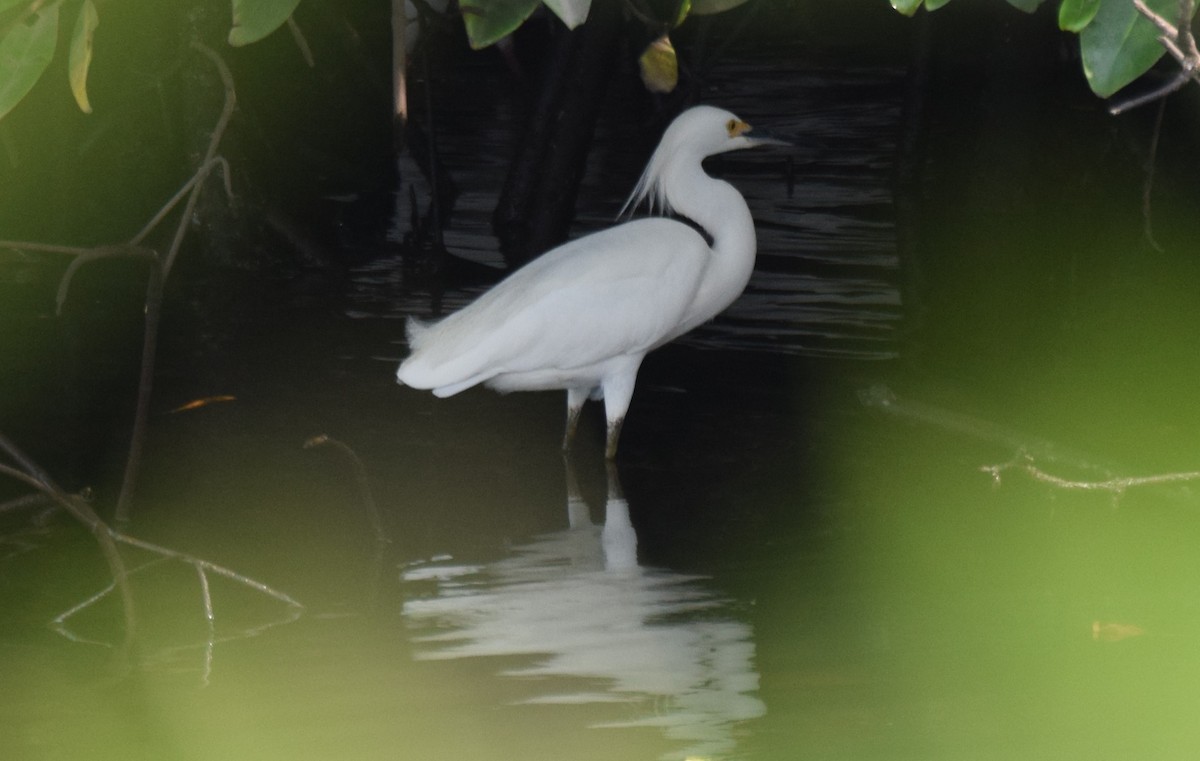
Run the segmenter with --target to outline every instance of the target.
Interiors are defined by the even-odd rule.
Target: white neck
[[[713,257],[704,275],[689,315],[678,335],[710,319],[731,304],[743,291],[753,271],[756,249],[756,239],[752,215],[742,195],[730,184],[707,175],[697,160],[672,162],[662,177],[662,190],[669,207],[700,226],[713,241]]]

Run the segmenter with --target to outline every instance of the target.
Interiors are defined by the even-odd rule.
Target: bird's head
[[[725,109],[700,104],[685,111],[671,123],[661,139],[658,151],[671,154],[684,150],[706,157],[729,151],[761,145],[787,145],[785,142],[753,131],[751,125]]]
[[[649,200],[651,210],[670,211],[666,201],[664,182],[673,166],[699,164],[704,158],[725,152],[762,145],[789,145],[788,143],[753,131],[750,125],[731,112],[714,106],[699,105],[682,112],[666,129],[637,186],[621,211],[622,215],[630,212],[643,200]]]

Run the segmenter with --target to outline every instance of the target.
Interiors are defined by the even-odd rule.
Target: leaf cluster
[[[84,113],[92,113],[87,91],[87,80],[92,59],[93,45],[100,18],[94,0],[0,0],[0,120],[15,107],[42,77],[54,57],[59,39],[67,24],[71,25],[68,59],[68,81],[77,104]],[[231,0],[232,26],[227,41],[234,46],[242,46],[264,38],[288,21],[300,0]]]
[[[656,37],[638,57],[643,81],[648,89],[655,92],[670,92],[678,82],[678,64],[675,51],[670,39],[670,32],[691,16],[715,14],[743,5],[747,0],[665,0],[659,3],[652,0],[624,0],[627,10],[653,30]],[[513,33],[541,6],[545,6],[571,30],[587,21],[592,0],[464,0],[459,4],[471,48],[482,49],[497,43]]]
[[[1079,35],[1084,75],[1092,91],[1100,97],[1109,97],[1144,74],[1162,58],[1166,51],[1159,39],[1159,31],[1152,22],[1138,11],[1132,0],[1059,0],[1058,22],[1061,29]],[[889,0],[893,8],[906,15],[914,15],[922,6],[931,12],[946,5],[952,0]],[[1164,17],[1171,18],[1178,14],[1180,6],[1179,0],[1145,0],[1146,7]],[[1006,0],[1011,6],[1028,13],[1033,12],[1049,0]]]

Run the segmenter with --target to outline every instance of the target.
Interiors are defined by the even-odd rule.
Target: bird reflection
[[[641,567],[637,561],[637,537],[614,465],[609,467],[604,525],[595,526],[567,462],[567,530],[544,535],[514,549],[512,557],[484,566],[451,565],[449,561],[411,567],[403,575],[409,581],[436,579],[440,583],[434,596],[406,601],[402,615],[429,634],[417,634],[418,658],[426,660],[523,655],[534,657],[532,665],[500,672],[505,676],[545,678],[551,690],[520,702],[547,704],[627,703],[636,706],[626,721],[594,723],[592,727],[659,727],[669,739],[685,746],[665,758],[722,757],[734,751],[734,724],[763,715],[766,707],[755,695],[758,687],[751,627],[728,616],[729,603],[705,587],[703,577]],[[587,688],[571,690],[574,678]]]

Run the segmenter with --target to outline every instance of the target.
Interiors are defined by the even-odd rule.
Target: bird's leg
[[[642,357],[638,357],[622,372],[611,374],[602,385],[606,411],[607,431],[605,458],[612,461],[616,455],[618,442],[625,416],[631,400],[635,384],[637,371]]]
[[[607,431],[605,457],[610,462],[615,459],[620,433],[624,421],[623,417],[608,422]]]
[[[570,450],[577,428],[582,408],[588,397],[590,389],[581,388],[568,388],[567,393],[567,415],[566,426],[562,443],[562,449],[565,453]]]

